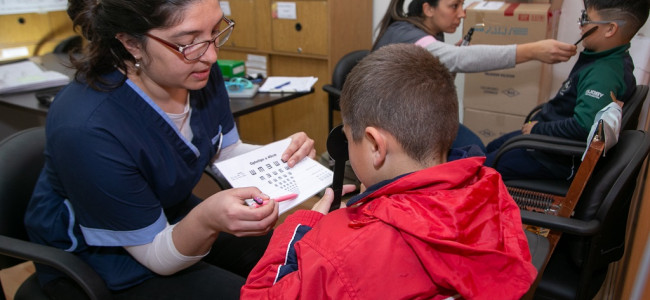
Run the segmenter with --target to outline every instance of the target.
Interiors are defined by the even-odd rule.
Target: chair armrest
[[[536,113],[541,110],[545,103],[542,103],[533,108],[526,117],[525,120],[526,123],[529,122]]]
[[[586,142],[578,141],[564,138],[535,134],[527,134],[525,135],[515,136],[504,143],[499,149],[496,155],[493,163],[493,167],[496,168],[501,157],[507,152],[516,148],[523,148],[534,149],[561,155],[578,155],[584,153],[587,146]]]
[[[60,249],[30,242],[5,236],[0,236],[0,254],[12,257],[31,261],[52,267],[67,275],[79,285],[91,299],[112,299],[112,294],[107,287],[103,280],[91,267],[78,257],[73,254]]]
[[[327,84],[323,85],[322,89],[329,94],[338,97],[340,97],[341,93],[341,90],[337,88],[330,84]]]
[[[205,167],[204,172],[206,174],[219,186],[221,190],[224,190],[232,188],[232,187],[225,177],[220,172],[216,171],[211,168],[211,165],[209,165]]]
[[[576,219],[563,217],[524,210],[520,210],[523,224],[538,226],[554,230],[558,230],[565,233],[582,236],[591,236],[600,231],[601,222],[595,219],[590,221],[584,221]]]

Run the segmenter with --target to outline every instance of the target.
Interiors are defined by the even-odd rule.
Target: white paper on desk
[[[5,93],[29,91],[65,85],[70,81],[69,77],[61,73],[54,71],[44,71],[32,61],[27,60],[3,65],[0,65],[0,93]]]
[[[298,194],[297,199],[280,202],[280,215],[303,202],[322,190],[331,185],[333,177],[332,171],[309,157],[305,158],[292,168],[288,168],[287,164],[281,161],[281,156],[292,140],[288,138],[267,145],[227,160],[215,163],[216,167],[224,176],[233,187],[246,187],[255,186],[272,198],[294,193]]]
[[[311,76],[305,77],[291,77],[269,76],[265,81],[258,91],[263,92],[309,92],[318,79],[319,78]]]

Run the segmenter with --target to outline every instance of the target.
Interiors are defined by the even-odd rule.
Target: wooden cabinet
[[[274,18],[271,25],[272,29],[273,47],[273,51],[302,54],[328,55],[328,10],[327,1],[298,1],[296,4],[296,19],[284,19]]]
[[[372,0],[302,0],[296,1],[254,0],[230,0],[221,2],[223,8],[226,4],[230,9],[230,18],[235,20],[236,26],[230,41],[220,49],[219,59],[233,59],[246,60],[249,54],[264,56],[267,61],[267,72],[269,76],[317,76],[319,81],[314,85],[315,93],[248,115],[238,118],[238,127],[243,140],[250,143],[264,144],[286,137],[295,132],[304,131],[315,140],[318,153],[324,152],[328,133],[327,116],[327,94],[321,89],[324,84],[330,83],[334,66],[342,56],[352,51],[362,49],[370,49],[372,44]],[[282,5],[295,5],[295,19],[278,16],[278,1]]]
[[[2,34],[0,34],[0,61],[29,57],[46,53],[51,52],[57,44],[66,38],[75,34],[72,28],[72,23],[65,11],[55,11],[47,13],[30,13],[7,15],[0,15],[0,28],[2,28]]]
[[[232,34],[225,46],[228,47],[233,47],[251,49],[257,49],[257,41],[256,36],[258,35],[257,28],[257,21],[255,12],[259,9],[255,0],[237,0],[235,1],[223,1],[229,3],[230,10],[231,14],[227,17],[235,22],[235,28],[237,33],[247,33],[245,34]]]

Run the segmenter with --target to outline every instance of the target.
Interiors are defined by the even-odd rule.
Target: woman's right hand
[[[547,39],[529,43],[517,45],[517,63],[519,63],[531,60],[537,60],[542,62],[551,64],[568,61],[571,57],[577,53],[577,46],[552,39]]]
[[[263,205],[256,208],[246,205],[244,200],[260,197],[267,201],[269,197],[265,195],[258,189],[254,187],[249,187],[245,188],[234,188],[225,190],[217,193],[207,198],[198,206],[194,209],[203,209],[205,213],[201,215],[205,218],[204,222],[216,230],[230,233],[236,236],[254,236],[266,234],[273,228],[278,218],[279,205],[272,201],[267,205]]]
[[[254,187],[234,188],[219,192],[205,199],[190,211],[181,221],[177,223],[172,233],[175,246],[180,253],[187,256],[203,255],[209,251],[220,232],[226,232],[239,237],[248,236],[257,236],[266,234],[273,228],[278,218],[279,205],[273,201],[266,205],[255,208],[247,205],[244,200],[259,197],[266,199],[270,198]]]

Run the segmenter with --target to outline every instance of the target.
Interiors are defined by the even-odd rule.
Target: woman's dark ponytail
[[[425,2],[434,7],[437,7],[439,0],[414,0],[409,3],[407,14],[403,9],[405,0],[391,0],[387,11],[380,23],[377,29],[379,32],[372,49],[375,50],[378,42],[382,37],[389,26],[393,23],[399,21],[405,21],[410,23],[430,34],[435,36],[436,34],[424,26],[423,21],[424,20],[422,7]]]

